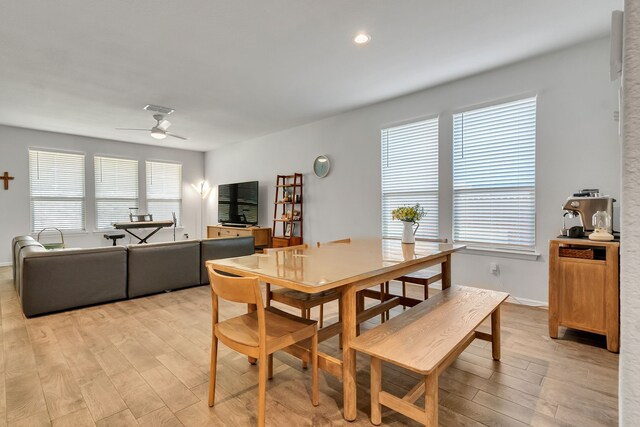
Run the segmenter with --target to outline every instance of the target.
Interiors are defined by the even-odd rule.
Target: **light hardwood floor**
[[[219,353],[217,405],[211,409],[206,405],[210,339],[210,296],[208,287],[200,287],[29,319],[24,319],[11,280],[11,268],[0,268],[0,306],[2,327],[0,361],[0,425],[19,426],[125,426],[129,425],[162,426],[250,425],[255,423],[257,399],[257,367],[249,365],[244,357],[221,346]],[[617,425],[617,380],[618,356],[604,350],[604,340],[589,334],[568,332],[558,342],[548,338],[546,310],[504,303],[502,311],[502,362],[492,362],[489,343],[476,340],[440,378],[440,425],[453,426],[610,426]],[[319,426],[340,425],[369,426],[369,374],[367,357],[358,356],[358,419],[353,423],[345,423],[341,416],[342,388],[338,380],[320,371],[320,406],[314,408],[310,401],[310,371],[302,370],[300,362],[287,354],[275,354],[274,377],[267,388],[267,425],[290,426]],[[392,366],[384,365],[384,389],[402,395],[415,384],[415,377]],[[414,425],[409,419],[385,409],[383,425]],[[240,313],[241,307],[226,304],[220,308],[224,317]],[[336,318],[336,303],[326,305],[325,316],[328,323]],[[335,338],[320,345],[321,351],[337,353]],[[421,294],[421,289],[409,285],[410,293]],[[363,328],[374,327],[377,318]]]

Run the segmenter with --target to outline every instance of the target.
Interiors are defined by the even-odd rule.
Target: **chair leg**
[[[429,298],[428,289],[428,283],[424,283],[424,300],[427,300]]]
[[[265,427],[265,417],[266,395],[266,386],[268,373],[267,362],[265,364],[267,357],[265,356],[259,360],[259,387],[258,394],[259,392],[258,401],[258,427]]]
[[[385,283],[385,300],[391,294],[390,289],[390,282],[388,281],[386,282]],[[386,320],[389,320],[390,318],[390,312],[388,311],[385,312],[386,316]]]
[[[273,379],[273,354],[269,354],[267,357],[268,361],[268,365],[267,369],[268,373],[268,378],[269,380]]]
[[[215,397],[216,374],[217,366],[217,353],[218,339],[214,336],[212,340],[211,357],[210,368],[209,389],[208,406],[212,407],[214,405]]]
[[[381,285],[380,283],[380,301],[383,302],[386,300],[385,291],[385,286],[383,282]],[[385,323],[386,317],[386,313],[384,312],[380,314],[381,318],[381,323]]]
[[[302,308],[301,311],[301,317],[305,319],[309,319],[309,312],[306,308]],[[308,365],[307,362],[303,361],[302,362],[302,367],[303,369],[307,369]]]
[[[318,338],[317,333],[312,336],[311,360],[312,366],[312,403],[315,407],[319,405],[318,382]]]
[[[402,281],[402,294],[403,298],[406,298],[406,282],[404,281]],[[407,309],[406,308],[406,306],[404,303],[403,306],[403,310]]]
[[[356,309],[356,313],[360,313],[360,312],[364,311],[365,305],[365,300],[364,296],[361,291],[357,293]],[[356,336],[360,336],[360,325],[358,322],[356,325]]]
[[[324,304],[321,304],[319,308],[319,327],[322,328],[323,326],[323,314],[324,316],[323,308]]]
[[[341,306],[340,299],[338,299],[338,320],[341,324],[342,320],[342,310]],[[343,345],[343,337],[341,332],[339,335],[339,347],[342,351]]]
[[[266,283],[266,306],[268,307],[270,306],[271,296],[271,287],[270,283]]]

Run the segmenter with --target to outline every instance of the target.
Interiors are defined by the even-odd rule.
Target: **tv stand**
[[[242,225],[237,226],[225,225],[217,225],[215,226],[207,226],[207,238],[214,238],[237,237],[253,236],[255,240],[255,247],[260,248],[271,247],[271,228],[265,228]]]

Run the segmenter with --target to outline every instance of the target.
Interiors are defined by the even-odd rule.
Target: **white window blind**
[[[138,161],[134,160],[94,156],[96,211],[96,226],[97,230],[112,228],[113,222],[120,222],[129,221],[129,208],[138,207]]]
[[[181,223],[182,189],[182,164],[180,164],[146,161],[146,185],[147,207],[148,213],[152,214],[154,220],[171,220],[174,211],[179,225]]]
[[[31,226],[32,232],[38,232],[47,227],[56,227],[62,230],[80,231],[85,229],[85,174],[84,155],[67,153],[35,150],[29,150],[30,192],[31,218]]]
[[[402,222],[392,219],[391,212],[395,208],[406,205],[414,206],[417,202],[425,209],[426,214],[420,222],[420,226],[416,234],[417,238],[439,238],[438,209],[438,118],[427,120],[381,130],[382,166],[382,233],[384,237],[402,237]]]
[[[464,112],[453,115],[453,241],[468,243],[473,246],[531,251],[535,250],[535,156],[536,134],[536,97]]]

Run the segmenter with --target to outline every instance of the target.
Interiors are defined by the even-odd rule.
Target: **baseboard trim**
[[[0,267],[7,267],[12,265],[12,262],[0,262]]]

